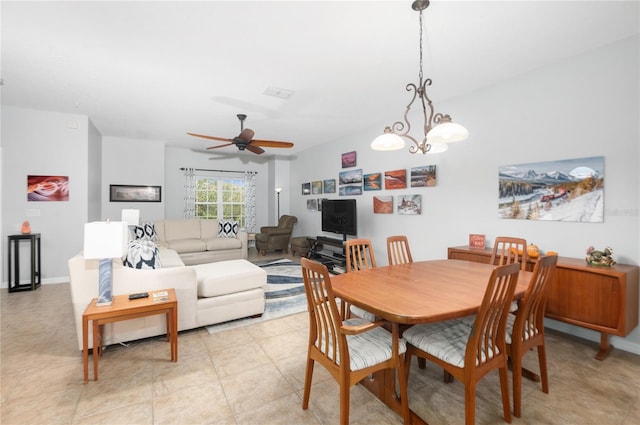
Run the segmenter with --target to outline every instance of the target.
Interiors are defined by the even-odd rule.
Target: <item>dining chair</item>
[[[537,346],[538,358],[542,391],[548,395],[549,390],[547,372],[544,327],[544,319],[547,297],[547,288],[550,282],[555,276],[556,265],[558,257],[554,256],[544,256],[537,260],[528,288],[515,315],[507,315],[506,342],[507,352],[512,364],[514,409],[514,416],[521,418],[522,357],[530,350]]]
[[[403,336],[407,342],[407,348],[405,373],[410,369],[411,355],[426,359],[441,367],[464,385],[465,411],[465,425],[475,424],[475,395],[477,383],[489,372],[495,369],[499,370],[503,409],[505,421],[511,423],[511,417],[508,384],[508,367],[506,349],[506,326],[510,303],[514,296],[519,273],[519,265],[514,263],[494,268],[489,279],[481,305],[472,326],[457,320],[416,325],[404,331]]]
[[[490,264],[495,265],[501,265],[519,262],[521,270],[526,270],[528,258],[526,239],[511,237],[500,236],[495,238]],[[515,312],[519,307],[519,301],[513,301],[510,305],[510,312]]]
[[[387,249],[388,261],[389,265],[403,264],[408,263],[412,263],[413,261],[407,237],[403,235],[396,236],[391,236],[387,237]]]
[[[526,239],[511,237],[500,236],[495,238],[490,264],[495,265],[502,265],[514,263],[520,263],[521,270],[525,270],[526,268],[528,258],[527,251],[527,244]]]
[[[325,367],[339,384],[340,390],[340,423],[345,425],[349,424],[350,388],[366,377],[380,370],[393,369],[398,373],[402,413],[405,425],[410,423],[405,365],[406,341],[399,336],[399,327],[397,323],[392,325],[392,333],[381,327],[383,321],[369,322],[359,318],[343,320],[338,310],[328,270],[326,265],[301,257],[301,264],[309,315],[309,335],[308,350],[302,408],[308,409],[314,365],[316,361]]]
[[[376,264],[375,257],[371,241],[368,239],[358,238],[360,239],[350,239],[345,242],[345,249],[346,253],[345,268],[345,272],[355,272],[360,270],[364,270],[376,268]],[[353,314],[368,321],[372,322],[376,320],[375,315],[359,307],[350,304],[343,300],[341,301],[341,309],[344,318],[349,318]]]

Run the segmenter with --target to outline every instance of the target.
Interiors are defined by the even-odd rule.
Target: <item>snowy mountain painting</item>
[[[499,167],[499,218],[510,219],[590,222],[603,222],[604,212],[604,157],[585,158],[504,166]]]

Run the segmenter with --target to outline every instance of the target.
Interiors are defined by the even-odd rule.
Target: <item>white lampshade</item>
[[[450,143],[464,140],[468,138],[469,133],[462,125],[454,123],[450,121],[444,121],[430,130],[427,135],[427,140],[429,144],[444,143]]]
[[[122,209],[121,221],[126,223],[129,226],[135,226],[139,225],[140,214],[140,210],[138,209]]]
[[[92,222],[85,224],[84,233],[84,259],[102,259],[122,257],[127,252],[128,236],[127,222]]]
[[[431,154],[439,153],[447,151],[449,147],[446,143],[432,143],[430,149],[430,150],[426,153]]]
[[[386,127],[383,134],[374,139],[370,146],[373,150],[384,151],[388,151],[397,150],[401,149],[405,147],[405,143],[404,139],[397,135],[393,133],[390,127]]]

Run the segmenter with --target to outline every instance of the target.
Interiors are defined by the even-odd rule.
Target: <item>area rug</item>
[[[261,317],[253,318],[245,318],[222,323],[206,327],[209,334],[262,322],[298,313],[306,311],[307,307],[304,286],[300,264],[286,259],[254,263],[267,271],[267,287],[265,291],[265,311]]]

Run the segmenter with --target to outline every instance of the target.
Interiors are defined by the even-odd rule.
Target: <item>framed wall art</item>
[[[128,185],[110,185],[110,202],[161,202],[161,186]]]
[[[385,189],[401,189],[406,188],[406,172],[405,168],[400,170],[387,171],[384,173],[385,181]]]
[[[355,167],[357,164],[356,155],[356,151],[350,151],[352,152],[343,153],[341,157],[342,168],[346,168]]]
[[[339,185],[346,185],[361,184],[363,175],[362,169],[343,171],[339,173]]]
[[[364,191],[373,191],[382,189],[382,173],[373,173],[371,174],[364,174],[364,181],[363,185],[364,187]]]
[[[335,179],[326,179],[328,180],[323,180],[323,193],[335,193],[336,191],[336,183]]]
[[[421,195],[402,195],[398,197],[397,207],[398,209],[398,213],[402,215],[420,215],[422,208],[422,202]]]
[[[393,214],[393,196],[373,196],[373,212],[377,214]]]
[[[69,201],[69,176],[29,175],[27,177],[27,201]]]
[[[314,194],[322,194],[322,181],[315,181],[311,183],[311,193]]]
[[[411,168],[410,181],[410,187],[431,187],[436,185],[436,165],[430,165],[424,166]]]
[[[302,186],[302,195],[309,195],[311,192],[311,183],[303,183]]]
[[[604,156],[583,158],[503,166],[499,167],[499,175],[498,214],[499,218],[508,219],[586,222],[604,222]]]

